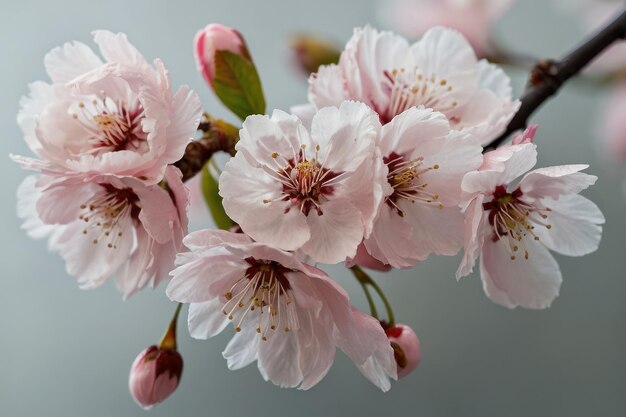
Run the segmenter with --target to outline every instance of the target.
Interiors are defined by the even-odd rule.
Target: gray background
[[[589,172],[600,176],[598,184],[586,193],[606,213],[607,225],[599,252],[583,258],[558,257],[564,277],[561,295],[548,311],[507,310],[490,302],[483,294],[478,276],[474,275],[457,284],[453,276],[458,259],[436,258],[410,271],[398,272],[378,280],[394,303],[398,319],[415,328],[423,344],[423,361],[418,371],[395,385],[384,395],[362,378],[346,357],[340,354],[328,376],[309,392],[280,389],[262,380],[254,366],[235,372],[228,371],[220,353],[231,335],[229,331],[210,341],[191,340],[183,326],[178,340],[186,363],[181,385],[170,399],[150,412],[153,416],[337,415],[508,416],[626,416],[625,256],[626,212],[621,186],[625,171],[599,157],[593,127],[607,91],[582,85],[571,85],[537,115],[541,165],[590,162]],[[319,32],[344,43],[353,27],[367,23],[379,25],[376,0],[256,1],[127,1],[2,1],[0,34],[0,109],[2,201],[0,215],[3,222],[0,245],[0,416],[123,416],[148,415],[133,403],[127,388],[128,367],[138,351],[159,339],[173,309],[162,290],[145,291],[124,303],[111,283],[96,291],[80,291],[58,257],[47,252],[44,242],[29,240],[20,229],[15,213],[15,189],[25,174],[4,156],[10,152],[28,154],[15,121],[19,97],[27,92],[27,83],[44,77],[42,58],[53,47],[73,38],[90,43],[89,32],[97,27],[126,32],[133,43],[149,58],[161,57],[169,68],[175,85],[187,83],[199,92],[209,113],[229,116],[212,97],[195,70],[191,41],[197,29],[212,21],[237,27],[246,36],[265,85],[269,108],[285,108],[305,100],[305,81],[287,65],[286,37],[297,29]],[[497,27],[498,39],[516,49],[540,56],[557,56],[576,43],[581,35],[570,20],[555,13],[543,0],[521,1]],[[330,270],[349,291],[355,304],[365,309],[364,297],[344,269]],[[511,71],[518,92],[524,83],[525,71]]]

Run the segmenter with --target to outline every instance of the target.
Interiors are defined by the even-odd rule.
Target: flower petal
[[[601,239],[602,229],[600,225],[604,223],[605,219],[599,208],[591,201],[579,195],[563,195],[557,200],[547,198],[542,200],[542,204],[551,209],[546,220],[553,227],[549,229],[539,226],[534,229],[534,233],[539,237],[541,242],[550,249],[568,256],[582,256],[597,250]]]
[[[526,239],[526,249],[528,253],[528,260],[520,255],[513,261],[506,247],[507,243],[501,240],[494,242],[489,239],[484,242],[480,264],[480,268],[484,291],[491,300],[508,308],[514,308],[518,306],[533,309],[540,309],[547,308],[558,295],[562,279],[560,270],[556,261],[545,246],[534,240]]]

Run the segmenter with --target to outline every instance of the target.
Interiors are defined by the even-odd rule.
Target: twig
[[[484,147],[489,150],[495,148],[508,138],[512,133],[525,128],[530,117],[546,100],[557,93],[564,83],[577,74],[597,56],[615,41],[626,38],[626,9],[619,15],[613,21],[559,61],[549,60],[544,60],[537,63],[531,73],[528,88],[521,100],[521,105],[519,110],[508,125],[504,133]]]
[[[180,169],[183,175],[183,181],[187,181],[197,174],[202,169],[206,162],[210,160],[213,154],[219,151],[223,151],[233,155],[236,153],[234,147],[238,139],[238,132],[237,128],[221,120],[212,118],[206,113],[197,129],[203,132],[203,136],[199,139],[190,142],[186,147],[184,156],[178,161],[174,165]]]

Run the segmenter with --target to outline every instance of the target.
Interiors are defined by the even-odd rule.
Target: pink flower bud
[[[176,350],[166,349],[154,345],[149,347],[140,353],[132,364],[129,381],[130,392],[137,403],[145,409],[149,409],[154,405],[163,401],[176,389],[181,377],[183,368],[183,361],[182,357]]]
[[[249,55],[243,38],[239,32],[231,28],[218,24],[210,24],[198,32],[195,39],[195,55],[198,69],[208,84],[212,86],[215,72],[215,53],[218,51],[227,51],[249,57]]]
[[[534,143],[534,138],[538,125],[534,124],[530,124],[523,132],[512,139],[512,144],[514,145],[530,143]]]
[[[415,333],[408,325],[398,324],[394,326],[386,328],[385,331],[390,341],[391,345],[394,350],[394,355],[398,368],[398,377],[401,378],[407,375],[415,369],[419,363],[421,358],[420,349],[420,343]]]

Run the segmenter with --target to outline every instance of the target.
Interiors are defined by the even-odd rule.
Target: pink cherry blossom
[[[391,327],[387,327],[385,331],[394,350],[394,355],[398,369],[398,378],[402,378],[412,372],[418,365],[421,359],[420,344],[418,337],[415,333],[409,326],[402,324],[397,324]]]
[[[180,381],[183,369],[183,360],[181,355],[177,351],[173,350],[163,349],[155,345],[147,348],[138,355],[132,364],[129,379],[129,388],[132,395],[136,402],[145,409],[149,409],[156,404],[162,402],[174,392]]]
[[[337,263],[355,255],[357,247],[371,232],[373,220],[383,195],[385,181],[381,159],[377,153],[376,143],[380,130],[380,124],[375,113],[362,103],[344,102],[339,108],[331,107],[322,109],[313,117],[310,134],[298,118],[276,110],[271,117],[258,115],[248,117],[244,122],[236,148],[238,152],[226,165],[220,177],[220,193],[226,213],[239,225],[243,231],[257,241],[286,250],[300,250],[318,262]]]
[[[130,44],[124,34],[116,34],[106,31],[94,31],[94,41],[99,47],[104,61],[83,43],[75,42],[54,49],[47,54],[44,61],[51,83],[40,81],[31,84],[29,96],[22,99],[18,120],[27,143],[39,159],[13,156],[24,167],[38,170],[47,175],[82,175],[86,177],[107,174],[140,178],[149,183],[157,183],[163,178],[165,167],[181,158],[188,143],[195,134],[201,114],[201,104],[195,93],[184,85],[173,95],[168,74],[160,60],[155,60],[154,67]]]
[[[384,201],[375,220],[372,235],[364,241],[368,252],[381,262],[399,268],[410,267],[427,258],[429,254],[455,255],[461,247],[463,239],[463,215],[458,207],[461,197],[461,181],[466,173],[478,169],[482,161],[482,148],[474,137],[466,133],[451,130],[447,119],[443,114],[421,107],[414,107],[400,114],[383,127],[379,145],[385,166],[384,173],[387,183]]]
[[[464,37],[454,30],[438,27],[428,30],[421,40],[411,45],[403,38],[390,32],[379,32],[369,27],[355,29],[354,34],[347,44],[337,65],[322,66],[317,73],[310,76],[309,101],[317,108],[338,104],[345,100],[355,100],[365,102],[377,112],[383,124],[390,122],[393,118],[407,109],[421,105],[442,113],[449,119],[452,128],[476,135],[483,144],[498,136],[502,132],[519,107],[519,101],[512,99],[510,80],[500,68],[483,60],[477,60],[472,48]],[[311,112],[300,106],[292,109],[305,117]]]
[[[591,35],[606,25],[624,9],[624,0],[553,0],[560,10],[576,18],[582,30]],[[604,50],[588,67],[588,71],[596,73],[619,71],[626,69],[626,42],[614,42],[611,46]]]
[[[242,55],[249,55],[243,38],[238,31],[220,24],[210,24],[197,33],[194,41],[196,62],[198,67],[198,71],[201,73],[207,84],[213,87],[213,81],[215,69],[215,53],[218,51],[227,51]]]
[[[601,125],[600,129],[604,140],[603,144],[606,152],[610,158],[618,162],[626,163],[626,83],[622,82],[614,87],[602,113]]]
[[[465,210],[465,253],[457,273],[457,278],[470,274],[478,257],[480,257],[480,272],[485,292],[492,301],[510,308],[518,306],[536,309],[547,308],[558,295],[562,279],[559,267],[549,250],[570,256],[581,256],[597,250],[600,240],[604,218],[597,205],[577,194],[596,182],[597,177],[579,172],[588,165],[567,165],[536,169],[529,172],[515,185],[514,180],[531,169],[535,165],[537,157],[536,146],[530,143],[503,147],[485,155],[486,162],[480,171],[467,173],[462,183],[463,195],[462,205]]]
[[[382,5],[382,10],[391,27],[409,37],[414,38],[420,37],[429,29],[435,26],[444,26],[460,31],[466,38],[480,57],[489,47],[489,39],[493,26],[516,0],[383,0]]]
[[[181,181],[181,173],[176,167],[168,166],[165,175],[167,186],[147,185],[138,179],[109,176],[94,177],[92,181],[85,182],[83,178],[56,178],[43,175],[27,177],[18,190],[18,215],[25,220],[23,226],[33,238],[48,238],[49,249],[60,253],[66,263],[67,272],[77,278],[80,288],[89,289],[98,287],[114,274],[117,274],[117,285],[126,298],[148,285],[154,287],[168,278],[169,271],[173,268],[176,254],[182,250],[182,239],[187,232],[187,192]]]
[[[230,369],[240,369],[257,360],[258,368],[264,379],[282,387],[311,388],[325,376],[334,361],[336,348],[340,348],[354,361],[364,375],[384,391],[390,388],[389,378],[396,379],[396,367],[392,349],[382,327],[377,320],[352,307],[346,293],[321,270],[302,263],[295,254],[255,242],[246,235],[214,230],[202,230],[188,235],[184,241],[190,252],[181,253],[166,292],[170,299],[190,304],[188,321],[190,334],[196,338],[205,339],[218,335],[231,321],[236,333],[223,353]]]

